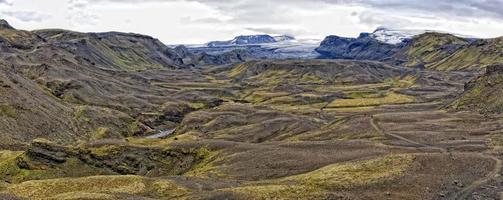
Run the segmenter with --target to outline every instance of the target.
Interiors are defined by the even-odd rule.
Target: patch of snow
[[[458,37],[465,38],[475,38],[471,36],[470,36],[452,33],[440,31],[430,30],[425,30],[403,29],[391,29],[383,27],[378,27],[372,34],[371,32],[371,37],[375,38],[375,39],[385,43],[394,44],[398,44],[405,41],[405,40],[413,38],[414,36],[429,32],[447,33]]]
[[[376,29],[371,35],[375,39],[385,43],[394,44],[398,44],[417,35],[418,35],[422,34],[426,32],[425,30],[396,30],[384,28],[380,28]]]

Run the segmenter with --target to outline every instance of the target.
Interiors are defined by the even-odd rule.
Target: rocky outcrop
[[[403,47],[401,44],[395,45],[382,42],[378,40],[373,37],[371,37],[369,33],[363,33],[357,38],[348,38],[336,36],[329,36],[324,39],[316,50],[319,53],[325,58],[342,59],[367,60],[383,60],[387,59],[392,56]]]
[[[150,147],[149,148],[120,145],[120,141],[111,141],[100,144],[94,144],[94,146],[71,147],[59,145],[46,140],[42,140],[38,139],[33,142],[28,150],[22,156],[17,158],[17,164],[21,169],[34,170],[46,169],[48,167],[55,168],[62,168],[62,170],[73,170],[71,169],[65,169],[65,163],[70,161],[79,162],[83,165],[104,169],[108,169],[112,173],[127,175],[162,176],[165,175],[176,175],[181,174],[189,170],[197,163],[206,157],[196,150],[169,149]]]
[[[2,19],[0,19],[0,29],[14,29],[6,20]]]
[[[454,102],[449,105],[450,108],[457,110],[468,110],[475,111],[486,114],[498,114],[503,113],[503,99],[500,97],[503,96],[503,64],[494,64],[486,67],[486,73],[475,79],[465,84],[464,91]]]

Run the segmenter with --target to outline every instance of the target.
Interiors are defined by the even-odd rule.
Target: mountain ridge
[[[501,50],[503,37],[488,39],[484,39],[462,38],[448,33],[426,32],[415,36],[410,39],[404,39],[401,43],[393,44],[386,43],[377,39],[368,33],[363,33],[357,38],[343,38],[336,36],[327,36],[316,50],[326,58],[345,59],[364,59],[381,61],[398,65],[403,65],[410,67],[426,68],[443,71],[456,70],[464,70],[475,71],[483,69],[487,65],[500,62],[503,56],[503,51]]]
[[[260,35],[240,35],[235,37],[234,39],[225,41],[212,41],[207,43],[206,46],[211,47],[227,46],[236,45],[253,45],[269,43],[281,42],[282,41],[295,40],[295,38],[291,36],[284,35],[276,36],[271,36],[267,34],[264,34]]]

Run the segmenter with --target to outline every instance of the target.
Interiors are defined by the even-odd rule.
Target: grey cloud
[[[358,16],[360,23],[370,25],[377,25],[381,26],[382,25],[389,28],[398,28],[405,27],[410,24],[413,23],[409,20],[398,16],[389,16],[384,13],[368,12],[363,12]]]
[[[99,21],[99,17],[95,14],[91,12],[90,13],[87,9],[90,3],[96,3],[99,1],[93,0],[68,0],[68,9],[72,11],[72,13],[67,17],[69,18],[72,25],[96,25]]]
[[[503,0],[459,0],[455,1],[449,0],[363,0],[280,0],[273,1],[257,0],[244,0],[240,1],[220,0],[186,0],[189,1],[195,1],[212,6],[220,10],[233,13],[238,17],[247,18],[244,14],[251,13],[255,14],[260,13],[267,16],[275,16],[270,19],[275,18],[279,14],[284,14],[286,13],[275,12],[283,7],[298,7],[315,9],[325,5],[319,3],[335,5],[356,5],[369,8],[398,12],[420,13],[445,17],[488,17],[503,20],[503,13],[501,9],[503,8]]]
[[[89,2],[82,0],[69,0],[68,3],[69,6],[67,7],[71,10],[76,9],[81,9],[87,7],[87,6]]]
[[[0,6],[9,6],[9,7],[13,5],[12,1],[10,0],[0,0]]]
[[[298,10],[311,11],[322,10],[329,6],[356,6],[366,8],[364,10],[352,13],[351,16],[359,20],[361,24],[372,27],[378,26],[399,27],[407,27],[413,25],[421,25],[427,27],[436,27],[435,21],[445,21],[468,22],[473,23],[479,19],[482,18],[503,22],[503,0],[388,0],[69,0],[72,1],[84,1],[88,3],[99,3],[108,2],[126,4],[133,4],[159,2],[197,2],[203,4],[212,8],[230,18],[224,20],[216,18],[204,18],[200,19],[189,17],[182,19],[182,22],[198,24],[214,24],[221,23],[243,27],[253,27],[247,30],[253,29],[260,32],[278,32],[280,31],[262,27],[276,27],[281,24],[284,27],[297,26],[299,21]],[[419,24],[425,21],[432,24]],[[410,20],[412,19],[424,19],[422,20]],[[284,31],[293,31],[291,30],[281,30]]]
[[[46,18],[48,18],[51,16],[33,11],[5,11],[1,14],[12,17],[25,22],[40,22]]]
[[[487,17],[496,18],[502,20],[503,18],[503,12],[501,12],[501,8],[503,8],[503,0],[459,0],[455,1],[449,0],[424,0],[420,1],[410,0],[362,0],[357,2],[357,4],[364,6],[383,10],[400,11],[413,11],[438,15],[438,16],[451,17]]]
[[[387,10],[403,11],[404,10],[413,10],[426,13],[434,13],[440,15],[447,15],[459,17],[469,17],[478,16],[491,17],[503,19],[503,13],[501,10],[503,7],[503,0],[457,0],[455,1],[449,0],[362,0],[87,0],[90,2],[104,2],[127,3],[169,2],[180,1],[198,2],[241,17],[246,17],[245,14],[254,14],[258,13],[271,15],[278,14],[286,14],[284,13],[279,13],[282,9],[290,7],[299,7],[313,9],[318,8],[324,4],[341,5],[357,5],[365,7]],[[1,2],[6,0],[0,0]]]
[[[252,27],[248,27],[247,30],[253,31],[265,34],[278,35],[291,35],[291,36],[307,34],[311,34],[312,33],[308,31],[303,29],[289,28],[282,28],[262,27],[256,28]]]
[[[232,19],[224,22],[229,23],[237,23],[250,25],[267,23],[268,24],[283,24],[293,22],[298,18],[293,11],[292,13],[292,8],[316,9],[321,7],[323,2],[318,0],[311,1],[307,0],[274,0],[276,1],[268,0],[88,0],[88,3],[101,3],[105,2],[112,3],[130,4],[160,2],[179,2],[183,1],[188,2],[197,2],[211,7],[225,15],[231,17]],[[209,23],[214,23],[214,21],[209,20]]]
[[[200,24],[214,24],[227,22],[223,20],[222,19],[210,17],[208,18],[193,18],[189,16],[188,17],[184,17],[179,20],[183,23]]]

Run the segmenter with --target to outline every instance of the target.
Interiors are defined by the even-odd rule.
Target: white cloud
[[[21,10],[17,11],[3,11],[2,14],[3,15],[9,16],[25,22],[40,22],[46,18],[50,18],[51,17],[50,15],[37,12],[33,11],[26,11]]]
[[[62,28],[88,32],[116,31],[135,32],[154,36],[167,43],[202,43],[212,40],[223,40],[232,38],[236,35],[261,33],[276,34],[290,34],[300,37],[313,37],[322,38],[327,35],[356,36],[361,32],[367,32],[379,26],[384,26],[408,29],[426,29],[456,32],[483,37],[494,37],[503,35],[503,14],[500,10],[503,5],[503,0],[462,0],[454,2],[449,0],[426,0],[422,1],[408,0],[46,0],[42,1],[32,0],[0,0],[0,17],[5,18],[15,27],[25,29]]]

